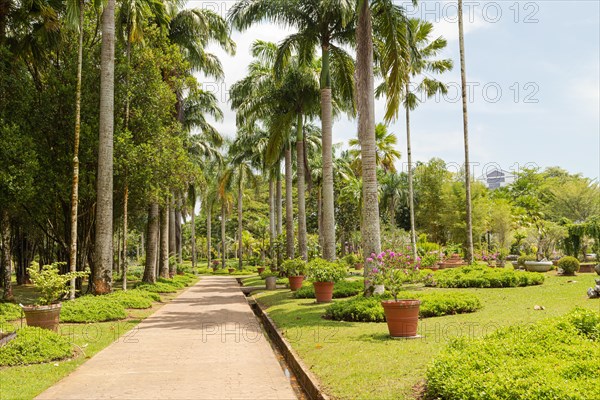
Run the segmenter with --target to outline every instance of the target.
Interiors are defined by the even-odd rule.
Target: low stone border
[[[329,400],[330,398],[322,392],[316,378],[298,356],[276,326],[274,322],[260,306],[253,297],[248,299],[252,309],[263,325],[272,342],[277,348],[294,374],[298,382],[308,397],[312,400]]]

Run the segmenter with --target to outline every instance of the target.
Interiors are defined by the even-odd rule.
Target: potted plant
[[[211,261],[211,267],[214,273],[217,270],[219,265],[221,261],[219,259],[215,259]]]
[[[379,276],[394,299],[382,301],[389,332],[391,337],[417,337],[418,318],[420,307],[420,301],[413,299],[399,299],[398,296],[405,282],[415,282],[419,275],[419,266],[417,260],[413,260],[410,255],[391,251],[386,251],[378,255],[373,261],[376,265],[374,275]]]
[[[561,258],[558,262],[557,266],[562,274],[562,275],[569,276],[575,275],[575,273],[579,271],[580,267],[579,259],[570,256],[566,256]]]
[[[506,264],[506,257],[508,256],[508,252],[506,249],[502,248],[496,253],[496,266],[500,268],[504,268]]]
[[[265,285],[267,290],[275,290],[276,288],[277,273],[275,272],[264,272],[261,274],[261,278],[265,279]]]
[[[233,274],[234,271],[235,273],[235,268],[228,268],[228,270],[229,274]]]
[[[307,267],[309,276],[313,283],[317,303],[324,303],[331,302],[333,295],[333,289],[335,282],[342,280],[346,275],[346,268],[344,265],[337,262],[332,262],[319,258],[315,258],[308,263]]]
[[[83,277],[87,275],[85,272],[78,272],[63,274],[59,274],[59,267],[66,263],[54,263],[50,265],[44,265],[40,270],[38,262],[32,262],[31,266],[27,269],[34,287],[40,291],[40,294],[35,305],[30,305],[22,306],[28,326],[34,326],[51,330],[56,331],[58,327],[61,307],[62,305],[60,301],[64,295],[70,292],[67,284],[72,278]]]
[[[435,271],[439,269],[438,263],[439,261],[439,252],[436,251],[432,251],[427,253],[421,258],[420,264],[421,268],[426,268]]]
[[[294,259],[289,259],[283,262],[281,266],[282,270],[289,280],[289,286],[292,291],[296,291],[301,288],[303,282],[306,274],[306,262],[301,258]]]
[[[259,275],[263,273],[265,269],[265,267],[257,267],[257,271]]]

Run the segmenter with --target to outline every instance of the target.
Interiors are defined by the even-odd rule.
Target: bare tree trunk
[[[276,235],[276,215],[275,192],[275,183],[273,178],[272,173],[269,173],[269,256],[272,260],[274,257],[274,242]]]
[[[407,155],[408,169],[408,176],[409,198],[410,228],[411,226],[411,244],[413,259],[417,260],[416,232],[414,210],[414,194],[413,181],[412,158],[411,136],[410,129],[410,110],[407,106],[405,110],[406,114]],[[408,79],[405,88],[406,93],[408,94],[410,89],[410,84]]]
[[[357,93],[358,127],[361,150],[363,188],[362,243],[364,257],[369,258],[372,253],[379,254],[381,250],[378,195],[378,188],[376,164],[376,149],[374,103],[373,47],[371,13],[368,1],[363,1],[359,9],[356,37],[357,41]],[[372,267],[371,263],[365,262],[365,276]]]
[[[237,214],[238,220],[238,269],[241,271],[243,268],[243,240],[242,236],[243,228],[243,183],[241,174],[241,170],[238,185],[238,195],[237,208],[238,216]]]
[[[334,207],[333,159],[332,140],[332,96],[330,87],[323,87],[321,90],[321,108],[322,130],[322,167],[323,171],[322,188],[322,216],[321,235],[323,238],[323,258],[331,261],[336,258],[335,222]]]
[[[160,214],[160,268],[160,276],[163,278],[169,278],[169,229],[170,223],[169,218],[170,216],[168,204],[161,207]]]
[[[294,259],[294,235],[293,212],[293,208],[292,187],[293,183],[292,170],[292,157],[289,142],[285,149],[285,180],[286,188],[285,186],[286,198],[286,258],[290,259]]]
[[[127,181],[124,188],[123,209],[123,245],[122,268],[122,289],[127,291],[127,271],[128,267],[127,256],[127,250],[128,228],[128,198],[129,194]]]
[[[280,161],[277,162],[276,189],[276,197],[275,201],[277,218],[276,219],[276,232],[278,236],[282,234],[283,219],[282,204],[282,189],[281,168]]]
[[[195,212],[196,200],[195,195],[191,200],[192,204],[191,205],[191,230],[190,234],[191,238],[191,249],[192,267],[195,273],[197,263],[196,244],[195,221]]]
[[[176,216],[174,204],[174,197],[172,197],[170,203],[168,210],[168,254],[169,274],[172,278],[176,273],[176,267],[175,262],[170,261],[175,259],[177,249],[176,248]]]
[[[180,265],[183,261],[182,256],[182,227],[181,223],[182,215],[182,199],[180,195],[176,196],[175,220],[175,235],[176,245],[177,261]]]
[[[303,121],[303,115],[299,113],[297,120],[297,139],[296,143],[297,157],[297,187],[298,191],[297,195],[298,205],[298,237],[299,251],[300,255],[304,260],[308,261],[307,236],[305,203],[305,177],[304,154]]]
[[[467,245],[467,259],[469,263],[473,263],[474,251],[473,245],[472,222],[471,186],[469,152],[468,129],[467,98],[466,75],[464,42],[463,21],[463,4],[462,0],[458,0],[458,15],[459,37],[460,60],[461,68],[461,77],[463,116],[464,145],[465,159],[465,177],[466,199],[466,211]]]
[[[71,226],[70,237],[70,243],[69,266],[71,272],[77,272],[77,235],[78,201],[79,161],[78,157],[79,149],[81,121],[81,97],[83,52],[84,12],[84,0],[79,0],[79,26],[78,49],[76,88],[75,119],[75,127],[73,157],[73,171],[71,197],[71,209],[70,222]],[[70,279],[70,300],[75,299],[76,285],[76,277]]]
[[[12,273],[12,260],[11,237],[11,231],[10,218],[7,210],[5,208],[2,212],[2,245],[3,283],[3,300],[10,301],[13,299],[12,282],[11,283]]]
[[[114,57],[115,35],[115,0],[107,0],[102,13],[101,75],[100,80],[100,102],[98,160],[97,186],[96,223],[94,262],[93,290],[95,294],[104,294],[112,291],[113,246],[112,242],[113,230],[113,142],[114,120]]]
[[[156,282],[156,275],[157,253],[158,243],[159,219],[159,205],[155,202],[150,205],[148,213],[147,230],[147,239],[146,243],[147,247],[146,254],[145,267],[143,281],[148,283],[152,283]]]
[[[221,236],[222,264],[222,268],[225,269],[226,267],[227,252],[226,243],[226,214],[225,205],[226,204],[222,203],[221,208]]]
[[[317,193],[317,220],[319,235],[319,246],[322,250],[323,249],[324,243],[323,239],[323,235],[321,234],[322,230],[322,190],[321,186],[318,186]]]
[[[206,205],[207,225],[207,267],[209,268],[211,267],[212,255],[211,251],[212,233],[212,205],[208,200]]]

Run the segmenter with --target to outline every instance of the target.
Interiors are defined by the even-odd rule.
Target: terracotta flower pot
[[[287,279],[289,279],[289,284],[290,288],[292,291],[296,291],[302,287],[303,279],[304,281],[304,276],[291,276]]]
[[[264,272],[265,268],[264,267],[261,267],[257,268],[257,270],[258,274],[262,274]]]
[[[389,332],[391,337],[415,337],[417,334],[418,321],[420,305],[420,300],[390,300],[381,302],[384,309]]]
[[[231,274],[236,270],[233,268],[229,268],[228,270],[229,274]]]
[[[56,332],[58,330],[61,307],[61,303],[55,304],[40,306],[23,306],[23,310],[25,315],[28,326],[33,326],[51,330]]]
[[[359,263],[355,264],[355,270],[362,270],[364,267],[364,263]]]
[[[324,303],[331,302],[333,296],[333,292],[334,282],[313,282],[314,290],[317,303]]]

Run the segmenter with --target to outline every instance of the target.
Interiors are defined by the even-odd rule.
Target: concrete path
[[[39,399],[260,399],[293,399],[297,398],[247,302],[233,277],[203,277],[200,281],[138,325],[131,333],[101,351],[60,382],[40,395]]]

